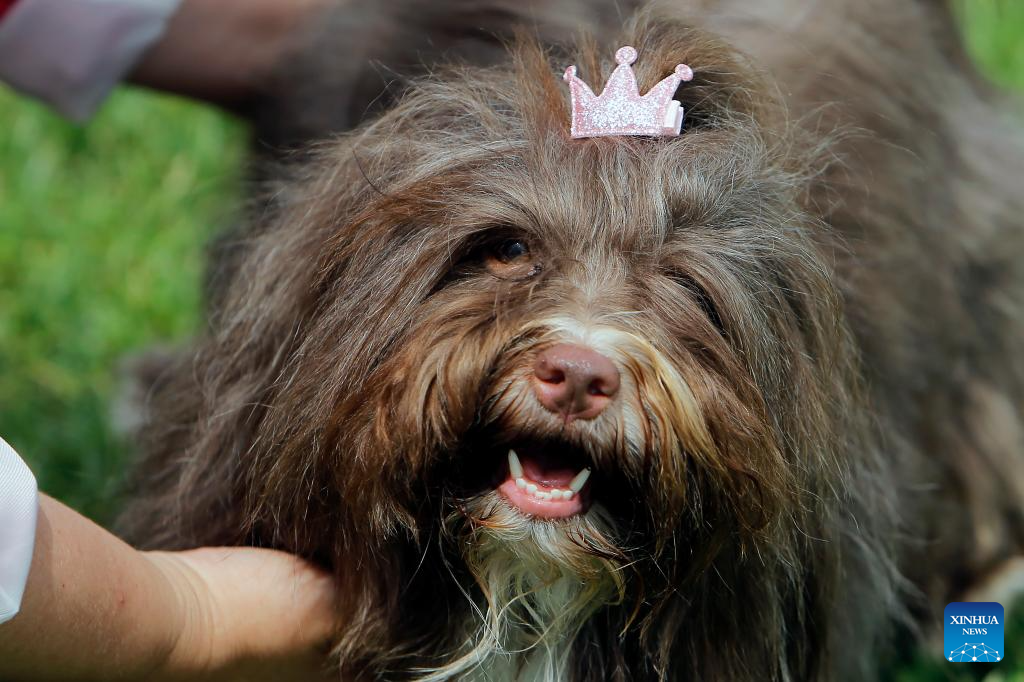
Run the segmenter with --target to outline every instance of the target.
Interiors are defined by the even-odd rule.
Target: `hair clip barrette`
[[[573,138],[582,138],[617,135],[650,136],[676,136],[680,134],[684,113],[680,102],[672,98],[681,82],[691,80],[693,76],[691,68],[684,64],[677,65],[673,73],[653,87],[646,95],[640,96],[634,72],[630,65],[637,59],[637,50],[629,45],[616,50],[615,57],[618,65],[611,75],[601,95],[596,97],[590,87],[576,76],[576,66],[566,68],[563,79],[569,84],[572,104],[571,133]]]

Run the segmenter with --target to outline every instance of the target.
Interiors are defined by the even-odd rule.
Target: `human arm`
[[[271,87],[274,70],[301,37],[304,27],[321,6],[340,0],[93,0],[3,0],[6,10],[0,17],[0,80],[49,104],[66,117],[85,121],[118,83],[125,79],[137,84],[202,99],[231,109],[244,110],[248,103]]]
[[[182,0],[180,7],[170,19],[162,36],[144,55],[129,75],[129,82],[210,102],[232,109],[242,109],[254,98],[266,93],[280,64],[296,47],[305,26],[330,0]]]
[[[138,552],[98,526],[50,497],[41,496],[34,554],[20,614],[0,627],[0,680],[274,680],[313,679],[326,668],[327,650],[335,628],[333,584],[327,576],[296,558],[280,552],[248,548],[204,549],[187,552]]]

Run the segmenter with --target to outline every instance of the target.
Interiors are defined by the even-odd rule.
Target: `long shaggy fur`
[[[1024,334],[1024,196],[1015,185],[1024,151],[999,97],[971,71],[947,8],[925,0],[691,1],[643,11],[617,36],[605,28],[613,6],[564,10],[590,33],[571,49],[552,44],[534,24],[500,60],[489,44],[479,67],[464,63],[406,83],[392,104],[348,134],[321,142],[293,162],[274,165],[250,226],[218,245],[208,327],[153,383],[134,502],[123,517],[127,536],[150,548],[249,543],[295,551],[335,570],[341,587],[338,662],[351,679],[868,680],[885,641],[932,619],[935,610],[1022,547],[1024,361],[1016,350]],[[558,75],[571,63],[595,86],[608,77],[615,47],[634,44],[641,91],[684,62],[697,74],[677,94],[687,112],[686,133],[676,138],[568,139],[568,93]],[[585,452],[595,470],[591,511],[571,521],[530,521],[480,484],[519,437]],[[535,353],[566,340],[590,345],[614,360],[622,375],[621,396],[602,418],[565,427],[538,407],[526,384]],[[534,267],[527,277],[502,277],[485,267],[489,246],[510,236],[529,242]],[[311,85],[284,106],[330,110]],[[316,80],[316,55],[333,54],[314,40],[297,76]],[[279,139],[326,135],[319,122],[280,133]]]

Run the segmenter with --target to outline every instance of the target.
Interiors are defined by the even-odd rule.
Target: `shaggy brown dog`
[[[949,11],[933,0],[691,1],[641,15],[619,36],[603,27],[614,12],[579,15],[595,37],[571,52],[525,39],[502,64],[491,45],[457,55],[498,65],[442,71],[411,84],[370,122],[279,169],[248,230],[220,244],[208,328],[153,386],[137,500],[125,516],[129,536],[150,548],[242,543],[286,548],[334,568],[343,590],[338,654],[343,676],[360,679],[787,680],[872,678],[884,642],[901,628],[938,625],[934,611],[1018,552],[1024,539],[1024,355],[1024,202],[1021,139],[965,58]],[[608,77],[615,47],[634,44],[641,92],[685,62],[697,75],[677,93],[688,114],[680,137],[569,139],[568,91],[559,75],[571,63],[597,89]],[[571,475],[589,466],[592,477],[560,514],[547,514],[516,498],[511,448],[540,489],[567,488]],[[271,140],[301,140],[353,122],[307,115]],[[308,87],[276,111],[331,111],[331,103]]]

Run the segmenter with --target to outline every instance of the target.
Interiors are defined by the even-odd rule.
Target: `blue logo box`
[[[1004,646],[1004,610],[1001,604],[993,602],[953,602],[946,606],[944,614],[944,657],[951,662],[983,662],[994,663],[1002,660],[1005,655]]]

